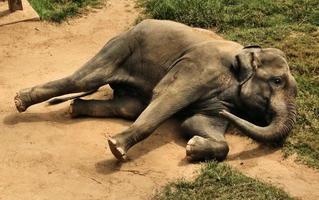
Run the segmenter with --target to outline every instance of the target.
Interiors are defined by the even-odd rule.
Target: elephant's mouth
[[[269,109],[269,104],[260,104],[249,108],[243,109],[237,112],[237,115],[241,118],[246,120],[256,125],[264,127],[269,125],[274,117],[275,115],[276,114]]]
[[[239,108],[239,112],[243,114],[244,117],[252,118],[253,121],[256,118],[260,119],[264,117],[269,118],[269,116],[273,113],[270,108],[271,108],[270,101],[268,98],[262,97],[262,95],[258,96],[259,95],[246,95],[242,90],[245,84],[241,84],[238,89],[239,95]]]
[[[241,103],[243,104],[239,106],[238,110],[234,111],[238,117],[242,118],[250,122],[259,126],[266,126],[270,124],[275,114],[272,110],[271,107],[270,103],[268,100],[260,98],[253,98],[255,99],[250,99],[247,101]]]

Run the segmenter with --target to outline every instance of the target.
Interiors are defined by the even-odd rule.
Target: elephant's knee
[[[122,118],[133,120],[137,118],[138,116],[138,114],[135,109],[133,109],[129,107],[121,107],[123,108],[119,108],[119,116],[124,117]]]
[[[131,119],[136,119],[140,114],[143,110],[144,107],[143,107],[142,103],[135,99],[126,99],[125,102],[121,103],[121,102],[117,105],[119,113],[119,117],[120,116],[124,118]]]
[[[78,117],[84,115],[85,115],[86,108],[85,110],[84,107],[85,100],[79,99],[73,99],[75,100],[71,101],[69,108],[69,113],[72,118]]]
[[[194,124],[196,124],[196,122],[194,122],[194,119],[190,118],[186,119],[181,125],[181,129],[187,137],[191,137],[197,134],[197,131],[195,127],[194,128]]]

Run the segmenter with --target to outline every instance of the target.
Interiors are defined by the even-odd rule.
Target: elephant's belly
[[[115,97],[118,96],[130,96],[135,97],[139,99],[145,103],[148,103],[150,100],[152,96],[152,88],[148,88],[142,87],[132,84],[125,82],[113,82],[109,84],[112,89],[113,89],[113,93]]]

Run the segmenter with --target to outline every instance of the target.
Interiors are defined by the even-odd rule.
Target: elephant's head
[[[286,137],[294,126],[296,119],[296,111],[295,100],[297,93],[297,88],[295,79],[291,74],[283,52],[274,48],[262,48],[258,46],[247,46],[235,57],[234,70],[239,82],[239,87],[238,98],[243,110],[250,113],[254,112],[258,115],[262,115],[269,122],[264,126],[260,126],[226,111],[222,111],[220,114],[229,120],[243,132],[255,140],[263,142],[275,142],[280,141]]]

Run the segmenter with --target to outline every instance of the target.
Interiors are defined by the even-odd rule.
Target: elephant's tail
[[[53,105],[57,104],[70,100],[82,97],[95,93],[98,89],[96,89],[86,92],[70,96],[61,97],[57,97],[49,100],[48,103],[49,105]]]

